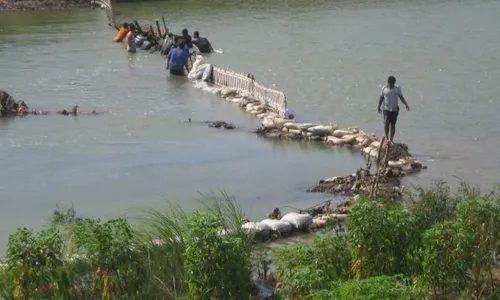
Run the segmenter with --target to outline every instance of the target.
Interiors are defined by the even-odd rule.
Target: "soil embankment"
[[[64,10],[78,8],[87,8],[91,7],[91,0],[20,0],[16,1],[12,0],[0,0],[0,12],[11,11],[24,11],[47,10]]]

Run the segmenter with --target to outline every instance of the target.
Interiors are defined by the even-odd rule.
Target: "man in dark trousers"
[[[400,87],[395,85],[396,79],[393,75],[388,77],[387,85],[384,85],[378,102],[378,112],[381,113],[383,109],[384,121],[384,125],[385,135],[388,140],[392,143],[395,135],[397,118],[399,113],[399,109],[398,100],[400,99],[405,106],[408,112],[410,108],[405,99],[403,95]],[[389,128],[390,130],[390,139],[389,136]],[[382,103],[383,105],[381,110]]]

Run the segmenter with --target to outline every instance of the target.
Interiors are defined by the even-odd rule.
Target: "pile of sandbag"
[[[307,229],[313,221],[313,219],[311,215],[307,214],[301,214],[293,212],[291,212],[282,217],[280,221],[286,222],[290,224],[293,228],[293,229],[301,231]]]
[[[265,223],[259,222],[249,222],[242,224],[242,228],[250,235],[254,237],[261,238],[263,238],[268,237],[271,231],[271,227]]]

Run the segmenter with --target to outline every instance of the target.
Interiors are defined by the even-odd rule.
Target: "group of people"
[[[133,23],[123,23],[121,27],[115,26],[119,32],[113,41],[120,42],[124,40],[126,44],[128,53],[136,53],[138,47],[142,47],[147,40],[149,43],[147,51],[154,45],[158,46],[161,54],[167,56],[167,70],[169,70],[171,75],[186,76],[185,70],[189,73],[189,67],[188,62],[193,53],[210,53],[215,51],[207,38],[201,37],[199,31],[195,31],[191,37],[187,29],[182,29],[182,35],[177,35],[170,33],[164,34],[159,41],[154,39],[153,34],[149,31],[142,31]]]

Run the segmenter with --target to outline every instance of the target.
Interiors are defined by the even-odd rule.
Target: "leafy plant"
[[[473,235],[470,229],[464,221],[446,221],[437,224],[426,232],[423,239],[424,255],[423,263],[424,279],[428,285],[432,288],[434,296],[439,299],[451,299],[461,290],[467,285],[469,278],[468,271],[472,265],[471,258],[473,239]]]
[[[112,295],[118,295],[131,297],[140,293],[140,289],[143,284],[143,269],[139,263],[138,255],[131,249],[131,245],[133,238],[133,233],[128,223],[123,218],[113,219],[103,223],[98,219],[96,220],[87,218],[78,224],[76,235],[77,244],[79,248],[86,251],[86,257],[95,271],[92,287],[92,292],[100,292],[103,299],[111,299]]]
[[[278,278],[282,281],[286,283],[285,288],[291,286],[293,289],[292,296],[303,296],[311,293],[316,290],[324,289],[330,286],[332,281],[345,280],[349,277],[351,266],[351,257],[347,241],[345,238],[335,236],[331,234],[314,237],[312,244],[305,244],[282,248],[274,254],[274,260]]]
[[[187,221],[186,227],[187,233],[185,259],[186,280],[188,284],[190,296],[194,299],[249,299],[248,287],[250,280],[251,273],[250,252],[251,248],[246,237],[228,231],[228,226],[222,216],[201,212],[195,212]]]
[[[7,251],[7,270],[9,278],[15,283],[13,294],[16,299],[47,298],[70,299],[71,287],[62,257],[62,252],[63,242],[60,234],[55,228],[50,228],[35,235],[29,230],[25,228],[18,230],[9,236]]]

